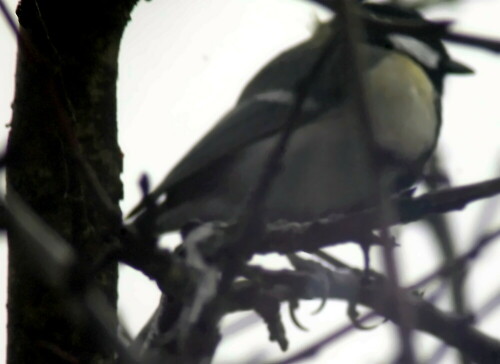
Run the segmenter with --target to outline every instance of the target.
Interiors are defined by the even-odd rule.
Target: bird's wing
[[[174,185],[181,182],[196,172],[222,157],[229,155],[248,145],[278,132],[287,122],[291,117],[290,113],[293,106],[293,99],[292,94],[280,94],[278,90],[276,95],[269,94],[275,101],[256,98],[239,104],[228,114],[206,135],[202,138],[170,173],[159,186],[157,190],[164,192]],[[301,120],[305,121],[313,119],[319,110],[310,100],[306,100],[301,115]]]
[[[293,92],[296,88],[299,81],[308,75],[321,52],[326,36],[321,36],[318,40],[304,42],[292,49],[284,52],[273,60],[256,75],[243,91],[234,109],[228,114],[199,142],[170,173],[153,193],[160,194],[164,192],[174,185],[216,160],[252,143],[276,133],[286,124],[296,101]],[[302,105],[300,121],[296,126],[300,127],[315,120],[320,113],[338,105],[342,99],[341,95],[343,80],[342,74],[330,65],[339,63],[333,59],[339,55],[334,52],[328,56],[328,66],[323,68],[308,91],[308,96]],[[376,63],[382,57],[378,56],[369,58],[370,63]],[[324,100],[328,100],[327,106],[323,104]]]
[[[184,157],[165,178],[158,187],[151,192],[147,198],[142,201],[129,213],[129,217],[134,216],[145,207],[148,201],[153,201],[172,187],[223,157],[230,155],[250,144],[279,132],[286,123],[290,119],[294,101],[293,94],[276,91],[276,93],[271,92],[240,103],[230,112],[187,153]],[[301,116],[302,124],[314,119],[320,111],[311,100],[306,100],[303,104]]]
[[[242,92],[235,108],[230,112],[200,141],[195,146],[170,173],[153,193],[157,195],[162,193],[212,162],[237,150],[261,139],[276,133],[281,129],[290,117],[290,113],[295,101],[291,90],[295,89],[298,82],[307,74],[319,55],[325,37],[323,36],[317,41],[306,41],[293,48],[282,53],[259,71]],[[320,107],[311,100],[306,100],[303,106],[302,119],[305,123],[313,119]],[[332,79],[332,75],[323,75],[322,79]],[[313,98],[314,90],[310,90]],[[330,88],[331,80],[327,88]]]
[[[147,201],[154,200],[177,184],[223,157],[230,155],[249,145],[279,132],[290,119],[296,101],[292,91],[299,80],[303,78],[318,55],[319,45],[315,43],[313,47],[307,46],[305,67],[294,67],[288,62],[283,60],[284,55],[295,55],[293,51],[286,52],[261,71],[243,92],[237,105],[207,134],[194,147],[166,177],[162,182],[149,196]],[[323,69],[309,91],[309,97],[303,102],[299,122],[295,125],[299,127],[318,120],[317,116],[340,103],[343,97],[341,94],[343,81],[342,73],[336,72],[335,67],[328,66]],[[264,80],[270,69],[282,75],[270,84],[276,88],[264,87]],[[147,200],[143,200],[128,216],[132,216],[145,206]],[[370,64],[378,61],[381,57],[377,51],[376,57],[368,53]],[[326,105],[322,103],[325,99],[330,101]],[[337,64],[333,61],[327,63]],[[302,50],[302,44],[298,49]]]
[[[294,90],[298,82],[305,77],[310,72],[321,53],[323,46],[323,36],[321,39],[314,41],[311,39],[281,53],[261,69],[244,88],[239,97],[238,103],[252,98],[266,91],[279,89],[284,90]],[[335,55],[329,55],[330,59]]]

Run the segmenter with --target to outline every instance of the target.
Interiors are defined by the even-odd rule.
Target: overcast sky
[[[325,18],[326,14],[302,1],[284,0],[192,0],[140,2],[125,33],[120,58],[118,105],[120,143],[125,155],[125,168],[122,176],[125,186],[124,212],[128,210],[140,199],[136,181],[141,173],[147,172],[155,185],[206,131],[231,107],[245,83],[267,61],[282,50],[309,35],[318,18]],[[453,55],[476,70],[476,76],[450,78],[446,85],[443,131],[439,146],[454,184],[475,182],[498,174],[500,122],[500,113],[498,109],[500,82],[500,60],[487,52],[454,46],[450,49]],[[314,362],[365,363],[384,362],[392,351],[394,331],[389,323],[374,330],[357,333],[320,354]],[[469,0],[459,6],[435,8],[428,12],[429,17],[456,19],[456,29],[500,38],[500,0]],[[131,332],[137,332],[157,303],[158,293],[154,285],[129,269],[124,269],[120,295],[120,310]],[[436,253],[427,233],[420,224],[412,224],[401,230],[400,249],[404,282],[413,282],[439,264]],[[292,348],[314,341],[315,336],[331,331],[347,322],[345,302],[329,303],[324,311],[314,317],[310,314],[319,303],[306,303],[299,314],[304,324],[310,328],[308,333],[298,332],[286,318]],[[500,247],[493,247],[480,257],[468,280],[471,306],[477,308],[494,292],[498,291]],[[276,345],[267,342],[267,334],[263,325],[257,325],[242,336],[234,336],[221,346],[217,357],[219,362],[239,362],[259,350],[270,355],[279,355]],[[0,118],[5,124],[9,122],[13,88],[13,75],[15,59],[15,41],[0,19]],[[484,204],[475,203],[464,212],[451,214],[453,230],[462,250],[471,244]],[[0,243],[0,302],[5,302],[6,245]],[[346,246],[331,250],[356,263],[360,264],[360,252],[354,247]],[[498,314],[479,326],[485,331],[500,338],[500,318]],[[426,353],[431,352],[437,343],[423,334],[416,339]],[[500,225],[499,216],[491,211],[488,222],[481,218],[486,228]],[[4,333],[0,332],[0,363],[4,361]],[[0,143],[5,142],[8,129],[0,129]],[[5,312],[0,310],[0,328],[5,327]],[[15,1],[10,0],[6,2],[14,10]]]

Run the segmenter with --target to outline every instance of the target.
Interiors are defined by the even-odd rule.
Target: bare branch
[[[378,228],[378,217],[381,212],[379,208],[372,208],[345,215],[332,215],[316,222],[300,224],[285,223],[269,226],[268,234],[264,235],[265,242],[262,246],[262,252],[272,251],[285,253],[297,251],[313,251],[323,247],[356,240],[359,235],[360,227],[374,229]],[[500,177],[487,181],[425,194],[416,198],[406,197],[396,197],[391,199],[391,203],[396,207],[399,213],[391,216],[390,225],[413,222],[421,219],[429,214],[442,213],[463,209],[469,203],[496,195],[500,193]]]
[[[443,312],[438,309],[418,295],[407,290],[402,290],[398,292],[415,316],[415,329],[429,333],[439,338],[448,344],[455,347],[476,362],[487,363],[500,362],[500,342],[483,334],[471,326],[469,321],[462,316]],[[277,271],[267,271],[256,268],[252,268],[257,270],[261,276],[264,286],[258,288],[248,282],[241,282],[234,287],[227,308],[231,309],[251,309],[263,289],[283,301],[295,299],[304,299],[321,298],[325,292],[316,276],[308,273],[285,270]],[[330,298],[350,300],[354,294],[359,294],[359,303],[375,310],[377,314],[387,318],[399,325],[398,315],[394,312],[394,305],[387,280],[380,275],[376,275],[369,284],[361,284],[361,271],[341,269],[328,272]],[[299,355],[309,356],[314,350]]]

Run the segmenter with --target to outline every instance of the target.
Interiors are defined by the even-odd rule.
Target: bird
[[[243,90],[234,107],[195,145],[154,190],[150,192],[132,212],[133,224],[141,230],[153,235],[179,230],[191,223],[216,222],[234,222],[240,215],[263,173],[269,158],[290,118],[290,112],[297,103],[296,91],[299,84],[308,76],[330,42],[338,44],[327,53],[317,76],[307,86],[307,93],[299,106],[299,114],[263,203],[262,215],[265,223],[280,221],[298,223],[315,221],[334,213],[347,213],[373,204],[377,194],[373,178],[384,178],[392,193],[399,193],[414,185],[422,175],[424,166],[435,149],[441,127],[441,102],[446,74],[471,74],[471,69],[450,57],[439,35],[431,33],[419,36],[393,31],[368,30],[355,45],[360,57],[373,143],[372,150],[366,147],[359,121],[359,113],[352,105],[353,96],[342,43],[342,30],[334,16],[329,22],[320,24],[310,38],[278,55],[259,71]],[[380,19],[425,21],[420,12],[386,4],[365,3],[362,10]]]

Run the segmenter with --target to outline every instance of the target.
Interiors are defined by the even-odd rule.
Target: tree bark
[[[16,86],[11,127],[8,144],[7,171],[8,191],[13,188],[46,223],[64,237],[78,253],[81,263],[90,269],[110,248],[109,238],[117,227],[109,224],[108,213],[85,177],[76,155],[83,156],[95,173],[101,185],[116,206],[123,195],[120,175],[122,168],[122,155],[117,141],[116,92],[119,46],[122,35],[136,0],[87,1],[22,0],[17,11],[21,25],[16,74]],[[112,348],[103,344],[87,323],[83,314],[69,310],[62,296],[44,285],[33,267],[29,249],[24,248],[13,231],[9,231],[8,328],[7,362],[11,364],[26,363],[113,363],[115,355]],[[103,291],[112,306],[116,308],[117,294],[117,265],[113,262],[91,278],[92,283]]]

